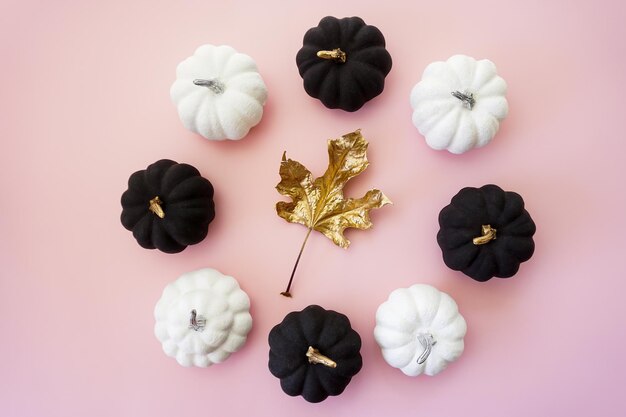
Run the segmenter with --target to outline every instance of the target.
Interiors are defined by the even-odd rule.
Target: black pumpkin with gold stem
[[[534,252],[535,247],[533,236],[536,230],[535,224],[525,207],[522,197],[515,192],[505,191],[492,183],[479,188],[467,187],[459,191],[452,199],[450,204],[442,209],[439,215],[440,230],[437,235],[437,241],[442,251],[444,263],[451,269],[460,271],[477,281],[487,281],[493,277],[506,278],[511,277],[517,273],[521,263],[530,259]]]
[[[207,179],[202,177],[197,169],[191,165],[163,159],[152,164],[145,169],[133,173],[128,180],[128,188],[121,197],[122,210],[121,217],[122,225],[132,232],[139,245],[148,249],[155,249],[168,253],[179,253],[188,246],[201,242],[207,236],[209,223],[215,218],[215,211],[213,199],[214,190],[212,185]]]
[[[366,24],[360,17],[348,17],[340,19],[330,16],[322,18],[317,26],[308,30],[304,36],[302,48],[297,52],[296,61],[299,72],[303,79],[305,91],[312,97],[317,98],[327,107],[333,109],[340,109],[351,112],[358,110],[368,101],[377,96],[383,91],[386,77],[392,66],[392,59],[385,46],[385,39],[379,28]]]
[[[362,366],[362,359],[360,354],[361,338],[351,327],[349,319],[343,314],[314,305],[310,305],[301,311],[288,313],[284,320],[272,329],[269,335],[269,371],[280,380],[281,387],[285,393],[291,396],[301,395],[306,401],[315,403],[323,401],[329,396],[335,396],[341,394],[350,382],[352,377],[358,373]]]

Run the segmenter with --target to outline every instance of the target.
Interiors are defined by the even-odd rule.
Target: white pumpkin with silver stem
[[[498,131],[500,123],[508,114],[508,103],[506,99],[507,84],[497,73],[494,63],[486,59],[478,61],[471,57],[463,55],[454,55],[446,61],[433,62],[426,67],[420,82],[415,85],[410,94],[410,102],[413,109],[412,120],[414,125],[425,138],[428,145],[437,150],[445,149],[454,154],[461,154],[473,148],[479,148],[488,144]]]
[[[447,294],[429,285],[417,284],[407,288],[395,289],[386,301],[379,306],[376,315],[375,339],[382,350],[383,357],[388,364],[399,369],[408,376],[417,376],[421,374],[432,376],[444,370],[449,364],[460,357],[464,349],[464,338],[467,329],[465,320],[458,310],[456,302]]]
[[[259,123],[263,114],[263,107],[267,98],[267,89],[254,60],[249,56],[238,52],[230,46],[216,46],[207,44],[197,48],[193,56],[186,59],[179,64],[176,71],[177,77],[170,90],[170,96],[177,108],[181,120],[186,128],[211,140],[237,140],[246,136],[251,128]]]
[[[190,366],[207,367],[215,363],[221,363],[244,345],[252,324],[249,298],[233,277],[227,276],[214,269],[206,268],[184,274],[165,288],[162,296],[156,305],[154,312],[156,322],[154,330],[157,338],[162,343],[162,347],[167,356],[174,357],[181,366]]]

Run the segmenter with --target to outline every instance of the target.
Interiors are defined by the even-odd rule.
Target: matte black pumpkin
[[[299,312],[290,312],[282,322],[274,327],[269,334],[269,368],[271,373],[279,379],[284,392],[291,396],[302,395],[306,401],[315,403],[323,401],[329,396],[335,396],[341,394],[350,382],[352,377],[359,372],[362,366],[362,359],[360,354],[361,340],[357,332],[352,329],[348,317],[332,310],[326,310],[319,306],[312,305]]]
[[[367,24],[359,17],[338,18],[327,16],[322,19],[317,27],[309,29],[304,36],[303,46],[297,54],[296,61],[299,72],[303,79],[305,91],[312,97],[317,98],[327,107],[333,109],[337,108],[352,112],[362,107],[366,102],[379,95],[383,90],[386,75],[391,71],[392,59],[385,47],[385,38],[378,28]]]
[[[127,189],[121,197],[122,210],[121,221],[124,227],[132,232],[140,246],[149,249],[158,249],[167,253],[179,253],[189,245],[200,243],[207,235],[209,223],[213,220],[215,215],[213,198],[214,190],[212,184],[200,175],[199,171],[191,165],[164,159],[151,164],[146,170],[137,171],[130,176]]]
[[[533,254],[535,246],[532,238],[536,230],[536,226],[529,214],[525,209],[522,197],[514,192],[506,192],[496,185],[486,185],[480,188],[466,187],[451,199],[451,204],[442,209],[439,215],[440,229],[437,236],[437,240],[442,251],[445,264],[452,269],[461,271],[477,281],[487,281],[493,277],[508,278],[516,274],[521,263],[530,259]]]

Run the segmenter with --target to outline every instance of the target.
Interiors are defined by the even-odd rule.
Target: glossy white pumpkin
[[[241,289],[233,277],[227,276],[214,269],[206,268],[184,274],[175,281],[166,286],[160,299],[156,305],[154,312],[156,322],[154,331],[166,354],[176,359],[180,365],[204,367],[223,362],[234,352],[240,349],[244,344],[252,325],[252,319],[249,312],[250,304],[248,295]]]
[[[465,320],[458,310],[457,304],[449,295],[429,285],[417,284],[407,288],[395,289],[386,301],[379,306],[376,315],[375,339],[382,350],[383,357],[390,366],[400,369],[405,375],[413,376],[424,374],[432,376],[444,370],[448,364],[459,358],[464,349],[464,338],[467,329]]]
[[[180,118],[186,128],[212,140],[221,140],[225,139],[238,140],[247,135],[250,129],[259,123],[263,114],[263,107],[267,98],[267,89],[253,59],[247,55],[238,52],[230,46],[215,46],[207,44],[199,47],[192,56],[179,63],[176,71],[177,77],[170,90],[171,99],[177,107]]]
[[[507,84],[497,73],[495,65],[488,59],[477,61],[473,58],[463,55],[454,55],[445,62],[440,61],[429,64],[424,71],[421,81],[415,85],[410,94],[410,102],[413,109],[412,121],[431,148],[438,150],[447,149],[450,153],[461,154],[473,148],[482,147],[489,143],[498,131],[500,123],[508,114],[508,104],[506,98]]]

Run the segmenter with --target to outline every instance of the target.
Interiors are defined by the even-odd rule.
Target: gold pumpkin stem
[[[482,236],[474,238],[473,240],[473,244],[479,246],[477,245],[482,245],[496,239],[496,234],[497,230],[493,228],[489,225],[482,225]]]
[[[153,212],[155,214],[161,219],[165,217],[165,214],[161,206],[163,203],[159,196],[156,196],[156,197],[150,200],[149,203],[149,210]]]
[[[330,51],[326,50],[321,50],[317,52],[317,56],[320,58],[325,59],[334,60],[338,62],[345,63],[347,58],[345,52],[343,52],[340,48],[336,48]]]
[[[320,354],[318,350],[310,346],[309,345],[306,355],[308,359],[309,363],[314,364],[324,364],[322,365],[332,368],[337,368],[337,363],[326,356]]]

